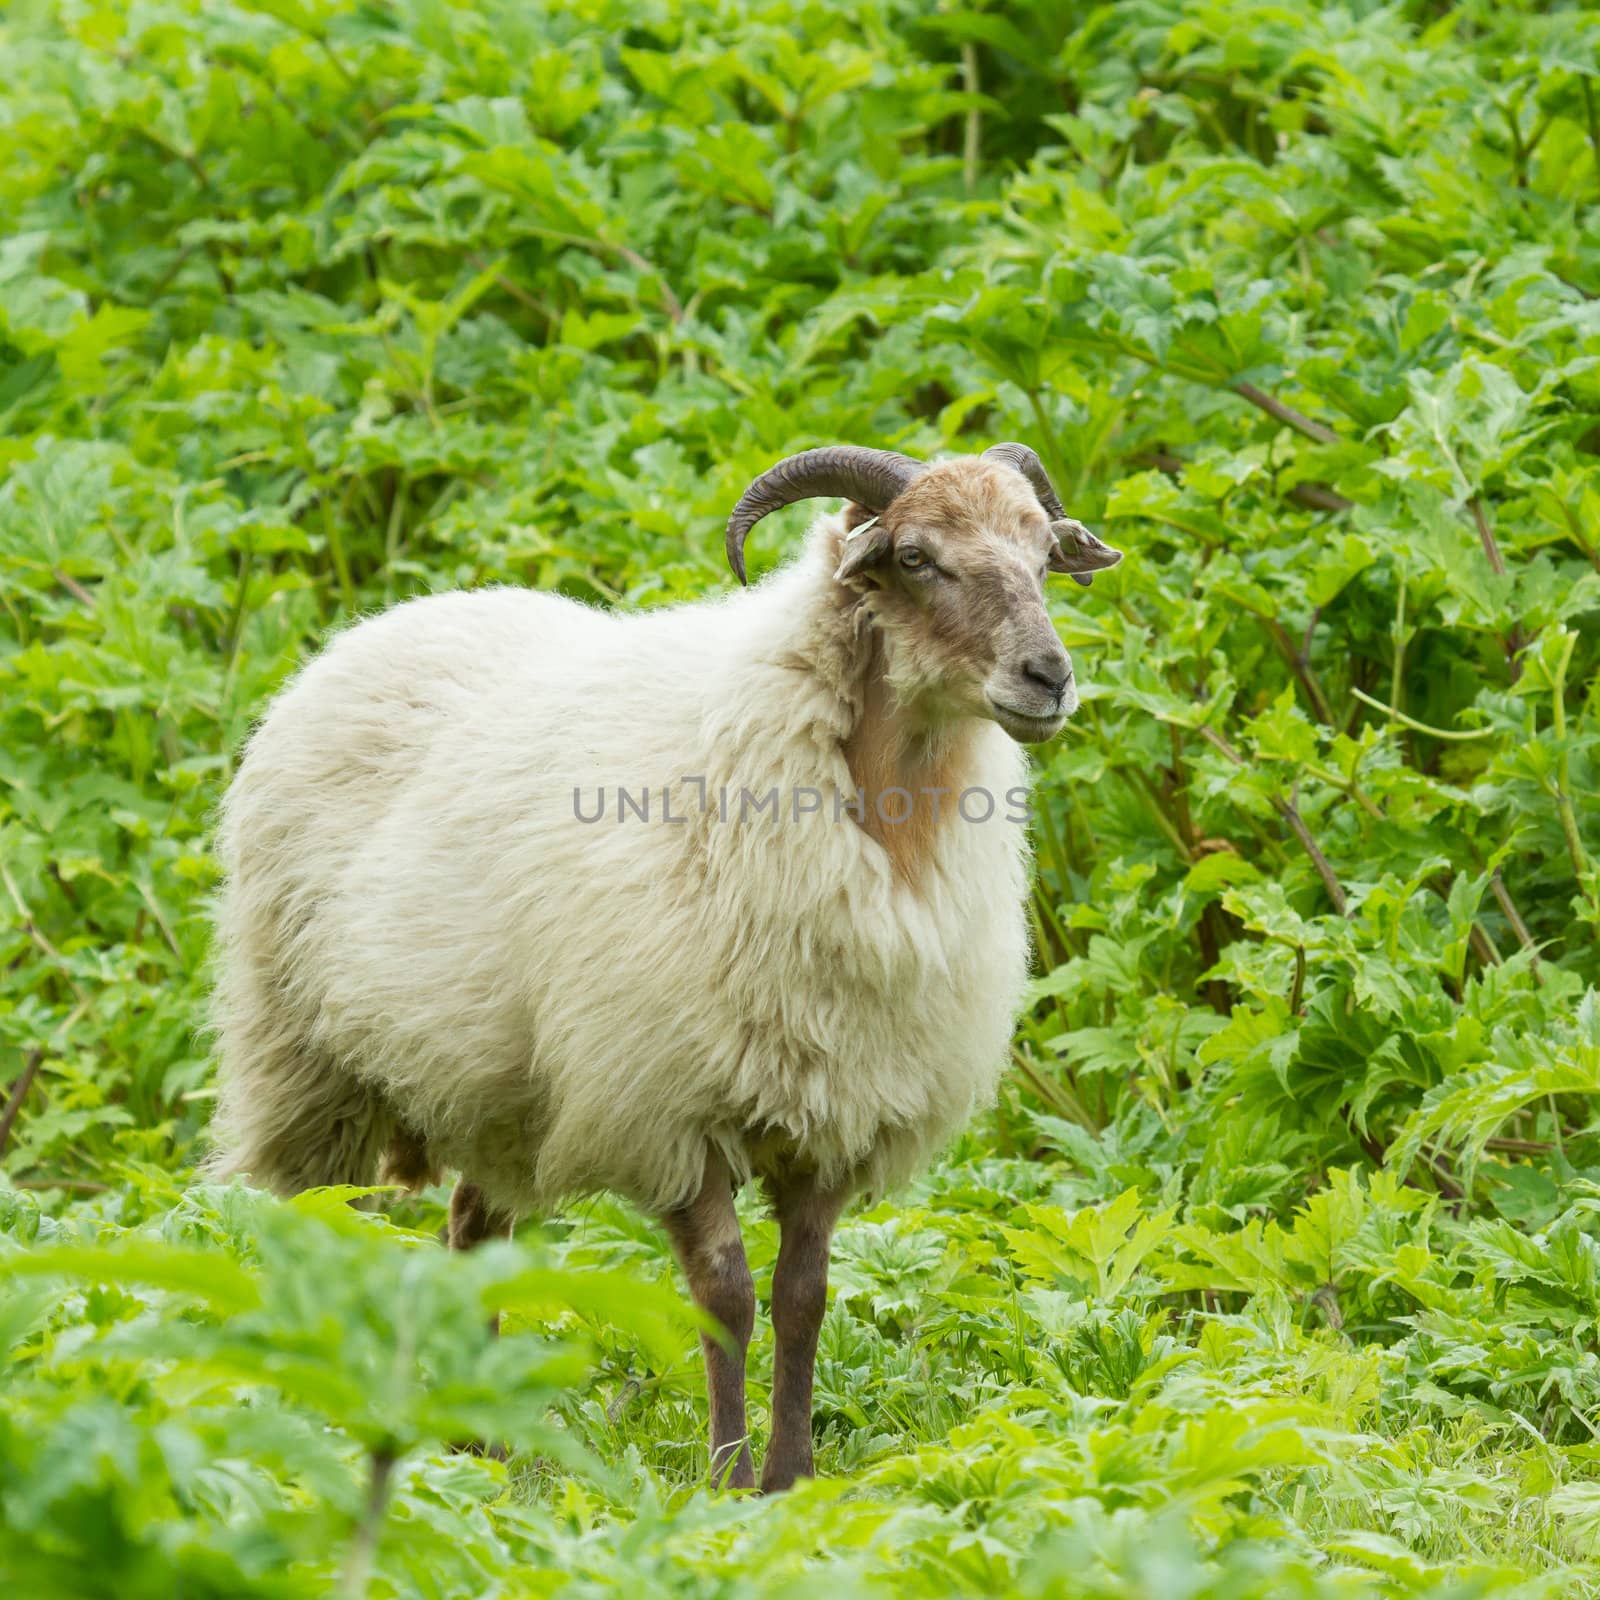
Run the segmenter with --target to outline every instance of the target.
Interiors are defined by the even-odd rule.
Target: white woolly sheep
[[[461,1173],[451,1208],[450,1243],[463,1248],[582,1191],[617,1190],[663,1219],[697,1301],[729,1331],[733,1346],[706,1339],[713,1476],[752,1486],[743,1388],[755,1300],[732,1199],[740,1181],[762,1179],[783,1230],[771,1297],[776,1344],[772,1429],[761,1487],[777,1489],[812,1471],[811,1386],[833,1223],[849,1195],[899,1181],[993,1094],[1025,974],[1025,744],[1051,737],[1078,705],[1071,664],[1046,614],[1041,583],[1049,570],[1088,578],[1121,558],[1065,514],[1035,453],[1012,444],[934,465],[854,446],[809,451],[779,463],[749,487],[728,523],[728,556],[742,583],[744,537],[767,512],[808,497],[843,497],[845,511],[818,519],[798,560],[756,587],[719,599],[625,616],[510,587],[418,598],[345,630],[280,693],[252,738],[223,806],[217,1000],[222,1079],[211,1168],[280,1189]]]

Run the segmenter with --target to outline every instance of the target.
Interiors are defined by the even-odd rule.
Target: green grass
[[[1600,813],[1600,16],[1582,6],[1205,4],[615,3],[15,3],[0,25],[0,1090],[0,1578],[28,1597],[999,1594],[1182,1597],[1600,1594]],[[638,608],[723,586],[721,525],[744,483],[784,452],[840,439],[936,455],[1009,438],[1040,449],[1070,510],[1129,553],[1121,568],[1053,601],[1087,689],[1081,714],[1037,762],[1036,976],[1000,1101],[911,1190],[850,1214],[840,1233],[818,1374],[818,1482],[770,1502],[708,1492],[696,1329],[652,1226],[605,1198],[463,1262],[435,1244],[443,1189],[370,1214],[329,1192],[288,1205],[191,1181],[212,1089],[204,1036],[210,816],[245,732],[276,686],[343,617],[425,590],[505,580]],[[763,1296],[776,1239],[753,1205],[747,1231]],[[753,1349],[753,1428],[764,1437],[769,1334]],[[770,565],[804,522],[792,511],[751,552]],[[492,1435],[515,1447],[507,1464],[448,1447]]]

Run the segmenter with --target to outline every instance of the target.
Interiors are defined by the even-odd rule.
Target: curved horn
[[[792,503],[816,497],[844,497],[874,512],[882,512],[925,468],[925,464],[898,453],[858,446],[831,446],[804,451],[779,462],[750,483],[729,518],[725,537],[728,562],[741,584],[747,582],[743,548],[750,529],[766,515]]]
[[[1042,507],[1052,522],[1064,519],[1066,514],[1040,458],[1030,447],[1015,441],[995,445],[983,452],[983,459],[1003,462],[1021,473],[1031,484]]]

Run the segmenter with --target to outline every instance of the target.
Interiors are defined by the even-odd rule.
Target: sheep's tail
[[[287,1195],[317,1186],[398,1183],[412,1189],[437,1179],[436,1169],[425,1140],[402,1119],[380,1089],[360,1079],[314,1037],[315,1010],[288,979],[274,938],[261,935],[262,925],[273,930],[274,919],[263,914],[241,928],[236,889],[222,907],[216,987],[212,999],[211,1031],[220,1051],[220,1091],[208,1134],[210,1148],[200,1174],[213,1182],[242,1176],[254,1185]]]
[[[254,1184],[288,1196],[316,1186],[383,1183],[414,1190],[439,1181],[440,1170],[424,1138],[397,1116],[382,1095],[342,1070],[323,1064],[320,1072],[294,1071],[268,1085],[238,1078],[224,1089],[210,1127],[211,1149],[202,1166],[202,1175],[213,1182],[242,1176]]]
[[[210,1130],[211,1150],[203,1166],[203,1175],[216,1182],[240,1175],[255,1185],[288,1195],[323,1184],[372,1184],[390,1147],[410,1142],[379,1093],[317,1052],[287,1042],[268,1051],[242,1055],[225,1047],[222,1089]]]
[[[209,1129],[210,1150],[201,1174],[213,1182],[242,1176],[255,1185],[288,1195],[317,1186],[396,1183],[412,1189],[437,1180],[438,1172],[425,1140],[398,1115],[380,1090],[362,1081],[309,1040],[272,1024],[273,1009],[251,1005],[230,1011],[226,984],[221,986],[218,1025],[222,1062],[220,1095]]]

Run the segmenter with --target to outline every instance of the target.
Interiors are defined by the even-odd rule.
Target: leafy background
[[[28,1596],[1008,1593],[1226,1597],[1599,1592],[1600,1079],[1600,17],[1583,5],[1013,0],[986,8],[808,0],[366,0],[13,0],[0,26],[0,1093],[1,1574]],[[1035,984],[1001,1102],[916,1187],[844,1225],[819,1371],[819,1482],[773,1502],[707,1494],[696,1337],[653,1229],[606,1200],[461,1262],[432,1243],[445,1191],[369,1215],[324,1192],[289,1205],[189,1183],[212,1089],[203,1036],[210,814],[250,721],[285,675],[344,617],[423,590],[504,580],[640,608],[722,587],[720,522],[746,480],[782,453],[841,438],[933,455],[1017,436],[1036,444],[1073,511],[1130,553],[1117,573],[1056,599],[1058,625],[1092,682],[1078,719],[1040,758]],[[776,1240],[752,1209],[752,1254],[763,1295]],[[765,1431],[765,1334],[754,1349],[754,1429]],[[476,1436],[514,1445],[508,1464],[448,1447]],[[768,563],[804,521],[796,511],[758,542]]]

